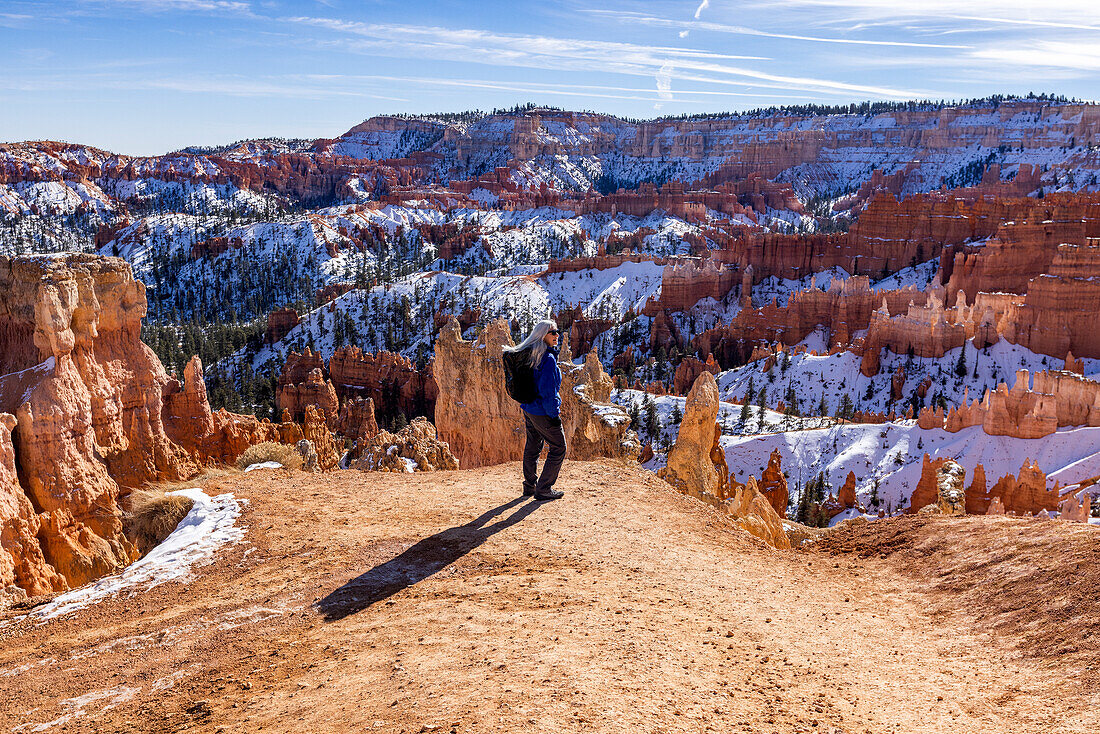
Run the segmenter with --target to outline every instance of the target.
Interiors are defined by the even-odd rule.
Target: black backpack
[[[521,404],[530,403],[538,400],[539,396],[536,383],[534,370],[530,362],[531,352],[530,348],[516,351],[504,351],[502,356],[505,375],[505,387],[510,397]]]

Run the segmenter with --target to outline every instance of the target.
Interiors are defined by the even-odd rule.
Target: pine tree
[[[738,420],[740,429],[743,430],[750,419],[750,401],[746,399],[742,404]]]
[[[657,440],[661,430],[661,425],[655,401],[647,394],[644,406],[646,431],[652,440]]]
[[[965,377],[967,373],[966,356],[966,343],[964,340],[958,360],[955,367],[955,372],[958,377]]]

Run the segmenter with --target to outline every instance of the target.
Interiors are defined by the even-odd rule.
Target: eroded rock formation
[[[321,410],[330,426],[335,426],[339,411],[338,399],[332,381],[326,380],[320,367],[312,367],[307,373],[304,380],[297,382],[293,381],[293,362],[298,355],[291,353],[286,362],[279,380],[277,392],[277,408],[281,411],[288,411],[292,420],[302,421],[306,407],[313,406]]]
[[[349,455],[348,468],[367,471],[416,472],[457,469],[459,465],[448,444],[438,438],[435,426],[423,417],[418,417],[396,433],[383,430],[356,443]]]
[[[1018,370],[1012,389],[1002,382],[994,391],[987,391],[981,400],[969,402],[965,397],[962,404],[945,412],[942,408],[923,408],[918,416],[918,425],[924,429],[941,428],[955,433],[967,427],[980,425],[987,434],[1033,439],[1049,435],[1061,427],[1074,426],[1100,426],[1100,384],[1071,372],[1059,371],[1044,371],[1035,374],[1033,379],[1028,370]]]
[[[991,488],[987,486],[986,471],[982,464],[977,464],[971,485],[963,490],[965,471],[957,462],[948,458],[932,459],[925,453],[920,480],[912,495],[908,512],[915,513],[930,505],[940,507],[936,512],[950,510],[949,514],[1001,514],[1032,515],[1045,510],[1052,511],[1058,508],[1059,494],[1057,485],[1048,488],[1046,476],[1034,461],[1026,458],[1018,475],[1008,474],[998,479]],[[957,496],[953,493],[948,500],[943,498],[945,475],[950,473],[952,491],[958,490]]]
[[[423,371],[410,359],[401,355],[385,351],[374,353],[363,352],[359,347],[342,347],[335,351],[329,361],[329,373],[337,395],[342,399],[348,397],[373,398],[376,411],[385,416],[399,411],[409,416],[434,414],[438,390],[431,363]]]
[[[121,568],[137,558],[137,550],[124,535],[118,498],[124,489],[155,481],[184,479],[212,460],[229,461],[254,442],[279,439],[280,426],[210,409],[197,357],[186,366],[183,385],[168,376],[152,351],[140,341],[141,318],[146,314],[145,286],[133,279],[129,265],[120,259],[78,254],[0,258],[0,412],[15,416],[0,421],[0,487],[5,488],[0,508],[4,548],[14,565],[0,562],[2,578],[33,594],[78,585]]]
[[[759,484],[759,488],[780,518],[786,517],[789,495],[786,479],[783,473],[781,463],[781,455],[778,448],[772,451],[768,464],[762,474]]]
[[[759,487],[756,479],[751,476],[745,484],[738,483],[730,476],[724,453],[719,443],[720,429],[717,424],[719,405],[718,387],[712,374],[704,371],[696,380],[685,401],[684,412],[676,442],[669,452],[666,466],[657,473],[681,492],[714,506],[730,517],[738,526],[776,548],[790,548],[781,517]]]
[[[674,373],[673,384],[674,393],[678,395],[685,395],[700,374],[704,371],[716,375],[721,371],[712,354],[708,354],[705,362],[690,355],[683,358]]]
[[[372,398],[348,398],[342,405],[334,428],[337,433],[354,442],[371,437],[379,432]]]
[[[435,346],[434,374],[439,390],[435,413],[435,422],[441,438],[447,442],[463,467],[483,466],[521,459],[525,437],[522,409],[504,391],[504,376],[501,358],[503,347],[513,345],[508,324],[502,318],[489,323],[472,342],[464,340],[457,320],[452,320],[441,332]],[[563,376],[561,417],[568,447],[567,457],[580,460],[604,457],[636,459],[641,450],[634,432],[629,430],[630,419],[625,410],[608,402],[613,383],[591,352],[581,367],[565,361],[559,363]],[[563,348],[561,358],[567,359],[567,350]]]

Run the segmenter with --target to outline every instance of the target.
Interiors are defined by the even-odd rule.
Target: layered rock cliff
[[[0,501],[3,547],[11,561],[0,562],[0,581],[36,594],[78,585],[121,568],[136,558],[137,551],[124,534],[119,498],[126,490],[152,481],[184,479],[212,460],[232,460],[253,442],[279,439],[279,427],[253,419],[210,410],[198,358],[188,364],[183,385],[168,376],[156,356],[140,340],[141,319],[146,313],[145,286],[133,279],[129,265],[120,259],[74,254],[0,259],[0,415],[0,485],[5,495]]]
[[[941,428],[951,432],[957,432],[967,427],[980,425],[987,434],[1037,439],[1055,432],[1058,428],[1073,426],[1100,426],[1100,383],[1067,371],[1044,371],[1035,374],[1033,380],[1028,370],[1018,370],[1012,389],[1002,382],[994,391],[987,390],[982,399],[969,402],[965,398],[962,404],[945,412],[942,408],[923,408],[918,416],[918,424],[925,429]]]

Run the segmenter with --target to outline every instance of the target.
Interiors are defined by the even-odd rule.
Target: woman
[[[529,350],[538,396],[533,402],[520,404],[524,412],[526,428],[526,442],[523,457],[523,496],[533,496],[537,501],[555,500],[564,496],[562,491],[553,489],[566,453],[566,444],[560,417],[561,398],[557,395],[563,378],[557,363],[559,331],[555,321],[545,320],[539,322],[519,345],[508,349],[512,351]],[[537,472],[537,462],[545,442],[550,448],[541,475]]]

